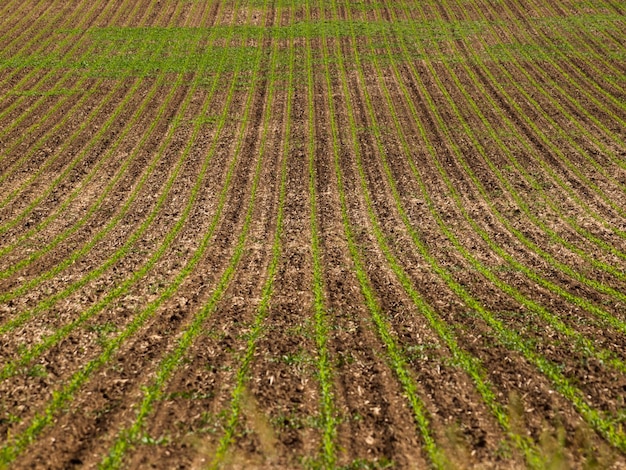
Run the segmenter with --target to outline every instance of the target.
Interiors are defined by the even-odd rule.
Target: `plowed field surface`
[[[626,468],[626,3],[616,0],[90,0],[7,0],[0,5],[0,468],[346,468]]]

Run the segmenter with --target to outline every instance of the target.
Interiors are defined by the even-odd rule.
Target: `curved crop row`
[[[62,290],[42,301],[34,308],[23,312],[17,317],[3,325],[2,333],[6,333],[16,328],[37,314],[46,311],[61,300],[69,296],[100,276],[118,261],[128,254],[133,245],[139,240],[157,218],[185,162],[188,158],[194,142],[200,130],[201,124],[199,120],[194,126],[194,130],[161,192],[152,211],[148,216],[113,255],[109,256],[105,262]],[[193,206],[209,161],[217,149],[215,140],[204,164],[204,170],[200,174],[192,191],[195,195],[190,197],[181,216],[175,225],[166,235],[160,246],[150,257],[146,263],[128,278],[114,288],[99,302],[86,311],[76,320],[28,351],[24,351],[16,361],[5,365],[2,376],[7,377],[19,370],[18,365],[26,364],[64,337],[72,330],[100,311],[127,291],[151,269],[174,241],[176,236],[181,230]],[[69,265],[93,248],[100,237],[96,236],[94,243],[89,243],[71,257],[64,263],[58,264],[59,268]],[[215,78],[211,91],[204,101],[203,111],[206,111],[218,88],[220,73]],[[226,118],[230,103],[227,102],[214,138],[217,139]],[[116,224],[122,217],[114,217],[103,230],[102,236]],[[53,268],[50,275],[57,274]],[[229,99],[233,98],[230,92]]]
[[[26,1],[0,5],[0,112],[0,406],[0,467],[252,467],[359,468],[484,466],[620,466],[626,462],[626,230],[625,95],[623,7],[614,0],[541,5],[537,0],[400,0],[184,0]]]
[[[489,206],[491,211],[506,228],[532,252],[538,255],[559,270],[579,281],[599,291],[619,299],[624,296],[620,291],[589,278],[564,263],[557,260],[553,255],[542,249],[522,232],[514,227],[506,217],[499,213],[493,202],[489,202],[488,193],[463,156],[457,143],[454,148],[456,158],[461,164],[465,172]],[[535,282],[540,280],[541,284],[558,293],[567,296],[568,300],[572,300],[578,305],[596,312],[602,317],[608,319],[613,322],[613,326],[617,326],[621,323],[610,320],[612,316],[601,308],[595,306],[588,301],[565,291],[557,285],[534,273],[530,274]],[[458,106],[440,82],[438,83],[439,88],[446,97],[447,101],[453,109],[457,109],[456,114],[463,125],[465,135],[472,137],[474,133],[458,110]],[[496,175],[500,173],[495,165],[489,161],[486,149],[473,137],[474,146]],[[620,272],[615,270],[611,266],[601,263],[604,268],[620,276]],[[447,129],[444,121],[439,118],[438,123],[440,129]],[[511,192],[515,192],[509,182],[506,187]],[[435,71],[431,69],[432,75],[437,82],[437,76]],[[519,196],[515,197],[517,203],[522,202]],[[547,227],[535,218],[534,222]],[[526,273],[532,273],[528,268],[524,268]],[[516,267],[523,266],[518,261]],[[498,180],[504,181],[499,175]],[[414,71],[414,77],[418,73]],[[594,264],[598,263],[591,260]]]
[[[240,419],[242,402],[245,391],[246,383],[249,379],[249,371],[257,346],[257,342],[263,334],[264,322],[268,313],[274,288],[274,283],[282,251],[282,236],[286,186],[287,164],[290,141],[289,136],[291,129],[291,115],[293,94],[294,45],[290,42],[289,49],[289,77],[287,83],[287,99],[284,111],[286,118],[283,131],[282,161],[280,167],[280,184],[276,222],[276,227],[271,249],[271,259],[263,285],[261,298],[251,327],[247,337],[245,353],[242,358],[236,372],[236,382],[232,391],[228,408],[228,416],[224,431],[219,440],[219,444],[210,465],[211,468],[218,468],[223,461],[234,439],[237,425]],[[271,63],[274,64],[278,43],[274,43],[272,54]],[[271,103],[275,88],[271,87],[267,102]],[[266,139],[267,124],[265,124],[263,138]],[[269,119],[268,113],[265,119]]]
[[[143,390],[144,394],[135,419],[129,426],[119,431],[109,453],[101,462],[100,468],[119,468],[122,464],[126,452],[141,436],[145,421],[151,412],[154,402],[161,396],[163,387],[169,378],[178,366],[198,335],[202,332],[202,326],[214,311],[229,285],[243,255],[252,221],[258,187],[260,179],[266,140],[272,99],[264,110],[263,122],[258,159],[254,167],[254,173],[251,191],[241,233],[237,237],[233,252],[209,299],[195,315],[190,323],[181,333],[177,342],[175,349],[166,355],[157,366],[155,377]],[[241,134],[243,135],[247,126],[255,88],[251,87],[248,94],[244,115],[241,121]],[[242,148],[243,138],[241,138],[235,152],[236,159]],[[257,59],[257,67],[253,70],[258,71],[262,56],[260,47]],[[210,232],[205,235],[202,245],[206,245],[210,236]],[[272,94],[272,83],[270,79],[266,85]],[[270,70],[273,68],[275,56],[272,56]],[[252,83],[257,83],[253,78]]]
[[[343,60],[341,52],[336,43],[331,57],[328,52],[328,42],[322,33],[323,60],[325,59],[324,75],[328,91],[327,95],[332,143],[334,170],[339,194],[341,217],[345,237],[347,241],[353,271],[357,278],[366,304],[377,332],[385,347],[389,364],[400,382],[409,403],[427,455],[432,465],[436,468],[445,468],[447,460],[442,450],[433,437],[426,408],[420,396],[418,387],[407,366],[408,362],[392,333],[389,323],[382,310],[366,271],[360,251],[357,245],[353,225],[350,219],[343,180],[343,173],[340,158],[339,132],[336,115],[337,111],[333,101],[332,84],[327,58],[332,57],[338,64],[342,95],[346,101],[348,120],[350,127],[350,135],[353,143],[352,151],[356,153],[359,162],[359,150],[354,144],[356,140],[356,125],[350,101]],[[337,7],[334,1],[332,7],[333,19],[337,14]]]
[[[98,369],[108,363],[118,349],[136,333],[155,313],[162,304],[174,295],[177,289],[192,272],[206,250],[219,222],[223,210],[237,159],[232,159],[227,176],[219,196],[219,204],[212,218],[211,224],[202,241],[200,246],[186,265],[171,283],[162,291],[158,297],[139,312],[124,328],[118,335],[102,344],[102,353],[90,361],[71,376],[61,390],[55,392],[52,401],[47,404],[44,410],[33,418],[31,423],[20,435],[16,435],[0,449],[0,462],[7,463],[13,460],[29,445],[35,440],[37,435],[50,423],[55,414],[70,402],[75,394],[94,373]],[[158,251],[153,256],[151,262],[144,266],[130,279],[112,291],[106,298],[87,311],[79,318],[56,334],[48,338],[48,343],[58,341],[61,334],[68,334],[68,328],[74,328],[101,309],[116,296],[118,296],[149,271],[156,261],[174,240],[183,227],[198,195],[203,181],[216,150],[217,137],[225,125],[234,91],[235,80],[233,80],[217,128],[212,147],[205,158],[202,169],[199,174],[190,199],[181,217],[174,228],[168,235]],[[187,156],[193,139],[191,139],[182,156]],[[204,104],[205,111],[211,101],[207,99]],[[40,343],[37,349],[41,349],[45,343]],[[195,131],[197,136],[199,123]]]
[[[605,432],[609,435],[612,442],[619,447],[622,446],[619,433],[616,429],[610,428],[610,424],[607,422],[600,424],[597,419],[599,415],[595,412],[589,409],[586,404],[580,403],[580,399],[572,389],[570,384],[562,377],[557,379],[556,376],[552,378],[561,384],[564,392],[590,421],[601,430]],[[528,350],[524,351],[523,343],[516,339],[515,344],[517,348],[538,363],[543,368],[548,369],[551,376],[555,371],[553,368],[545,366],[546,362],[542,358],[530,353]],[[458,294],[463,295],[463,299],[470,305],[473,303],[475,308],[480,312],[485,312],[485,309],[465,293],[463,288],[459,285],[451,284],[451,286]],[[511,332],[505,333],[506,330],[502,330],[502,325],[494,321],[493,317],[487,316],[488,321],[493,327],[497,327],[507,337],[516,337],[511,335]],[[445,274],[444,271],[440,271],[443,278],[451,282],[451,278],[449,274]]]

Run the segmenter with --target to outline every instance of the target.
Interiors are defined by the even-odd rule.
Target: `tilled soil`
[[[88,1],[31,0],[0,5],[0,433],[0,468],[626,468],[626,117],[625,16],[620,2],[562,2],[556,5],[529,0],[407,1],[118,0]]]

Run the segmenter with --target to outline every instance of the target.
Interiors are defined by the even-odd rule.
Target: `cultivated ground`
[[[0,12],[0,468],[59,468],[626,468],[626,4],[618,0],[100,0],[6,0]]]

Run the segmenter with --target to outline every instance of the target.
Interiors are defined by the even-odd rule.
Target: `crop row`
[[[234,370],[220,403],[223,421],[208,465],[220,467],[246,438],[244,405],[271,322],[280,268],[285,261],[285,229],[289,171],[300,157],[306,159],[306,205],[308,286],[305,323],[310,325],[316,432],[320,446],[302,462],[327,469],[347,462],[342,445],[348,432],[343,358],[350,347],[370,336],[410,415],[423,457],[434,468],[445,468],[458,457],[445,441],[447,412],[436,404],[448,391],[427,389],[426,380],[435,368],[471,385],[460,402],[479,411],[508,449],[535,469],[549,462],[541,441],[542,427],[556,428],[559,423],[528,419],[526,430],[510,413],[511,394],[519,390],[524,407],[545,406],[548,415],[562,409],[568,433],[578,426],[594,430],[593,444],[626,454],[623,401],[626,261],[624,125],[623,14],[613,2],[600,2],[592,14],[574,14],[564,6],[517,0],[498,1],[498,9],[479,0],[432,2],[253,1],[173,2],[111,1],[102,6],[84,3],[69,17],[62,2],[40,1],[27,21],[8,13],[0,33],[0,42],[8,46],[0,64],[7,71],[0,120],[9,123],[0,131],[1,247],[0,335],[6,340],[0,371],[3,390],[27,382],[34,405],[17,419],[18,405],[6,405],[0,466],[19,461],[92,386],[120,364],[142,360],[146,370],[125,392],[119,417],[102,431],[103,468],[122,467],[141,444],[151,441],[147,431],[175,378],[219,314],[236,315],[223,306],[245,272],[245,257],[260,243],[262,269],[256,282],[258,293],[234,334],[241,353],[228,352]],[[339,268],[366,318],[362,334],[343,346],[338,339],[350,306],[339,302],[333,273]],[[200,301],[169,326],[160,323],[182,293],[196,289]],[[68,362],[49,395],[33,374],[41,364],[51,368],[56,360]],[[412,326],[429,331],[436,349],[426,365],[416,360],[412,352],[421,343]],[[148,337],[164,345],[152,360],[125,357]],[[115,325],[94,347],[87,330]],[[253,234],[255,224],[267,225],[268,238],[259,241]],[[526,386],[512,380],[512,368],[529,375]],[[587,382],[589,364],[594,364],[595,382]],[[303,122],[294,120],[295,109],[304,109]],[[79,344],[80,354],[70,357],[73,340]],[[132,298],[141,299],[129,309],[124,305]],[[567,449],[577,460],[582,449]],[[293,154],[299,144],[305,155]]]

